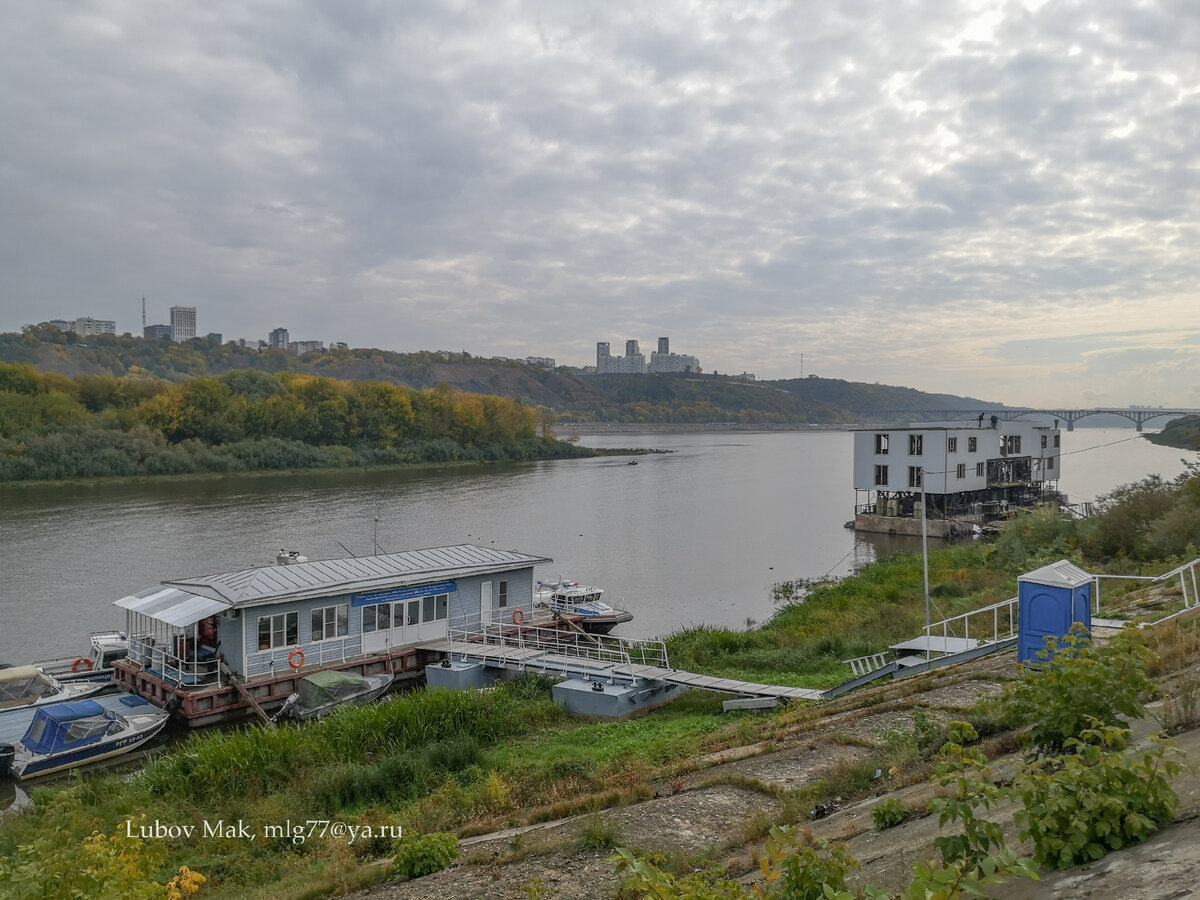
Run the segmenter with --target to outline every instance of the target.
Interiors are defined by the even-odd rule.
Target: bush
[[[458,843],[454,835],[442,833],[435,833],[411,838],[404,838],[399,843],[393,860],[395,873],[399,880],[407,881],[440,871],[450,866],[453,861],[459,857]]]
[[[1039,667],[1024,669],[1019,680],[1005,687],[1001,702],[1006,716],[1018,722],[1032,725],[1024,741],[1036,754],[1058,754],[1093,721],[1106,725],[1122,724],[1121,716],[1140,717],[1146,712],[1139,699],[1151,688],[1147,667],[1153,658],[1140,629],[1128,628],[1120,632],[1104,647],[1094,646],[1085,629],[1077,625],[1059,644],[1050,639],[1046,650],[1039,653]]]
[[[1179,799],[1166,779],[1180,771],[1181,765],[1167,756],[1174,749],[1159,740],[1154,750],[1130,756],[1123,754],[1130,736],[1129,729],[1093,722],[1091,727],[1065,743],[1070,753],[1025,766],[1014,784],[1024,806],[1014,815],[1022,840],[1032,840],[1038,865],[1068,868],[1077,863],[1099,859],[1110,852],[1140,841],[1173,816]]]
[[[910,816],[910,811],[899,798],[888,798],[873,808],[872,815],[876,830],[885,830],[903,823]]]

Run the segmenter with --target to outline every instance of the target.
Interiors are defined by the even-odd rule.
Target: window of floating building
[[[503,609],[508,607],[509,597],[508,583],[506,579],[499,582],[498,603],[499,608]]]
[[[908,487],[920,487],[922,483],[923,468],[918,466],[908,466]]]
[[[874,465],[874,484],[877,486],[884,486],[888,484],[888,465]]]
[[[1040,440],[1040,449],[1046,449],[1048,445],[1048,435],[1041,435]]]
[[[966,476],[966,464],[958,464],[956,468],[956,477],[959,479],[964,479]]]
[[[1053,448],[1060,448],[1060,434],[1055,433],[1053,437]]]
[[[980,462],[976,464],[975,473],[977,477],[982,477],[985,473],[985,462]]]
[[[1054,457],[1048,457],[1046,466],[1047,470],[1053,470],[1055,466],[1054,465],[1055,461]]]
[[[318,641],[347,636],[348,632],[348,604],[341,604],[333,606],[312,609],[311,621],[312,641]]]
[[[258,650],[265,650],[298,645],[298,612],[291,612],[258,617]]]
[[[977,452],[977,437],[968,437],[968,452],[972,453]]]
[[[957,437],[947,437],[947,453],[953,453],[957,452]]]
[[[1012,434],[1004,436],[1003,455],[1015,455],[1021,453],[1021,436]]]
[[[888,455],[889,435],[885,433],[877,433],[874,435],[875,451],[875,455]]]
[[[923,455],[923,435],[919,434],[909,434],[909,455]]]

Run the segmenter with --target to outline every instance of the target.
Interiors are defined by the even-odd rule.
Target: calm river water
[[[641,447],[672,452],[637,457],[636,467],[621,457],[485,466],[433,467],[413,471],[308,473],[75,486],[0,488],[0,661],[15,663],[83,651],[89,632],[124,626],[113,600],[168,578],[216,573],[271,563],[279,548],[298,549],[311,558],[371,554],[377,541],[382,552],[469,542],[511,548],[555,558],[536,577],[586,580],[625,600],[637,619],[621,629],[628,637],[660,635],[688,624],[703,622],[739,627],[771,615],[770,587],[780,580],[838,574],[896,548],[919,549],[919,542],[858,536],[842,526],[853,514],[851,435],[845,432],[585,434],[583,444],[596,447]],[[1062,489],[1079,501],[1154,472],[1172,477],[1182,471],[1181,451],[1153,446],[1125,429],[1084,429],[1063,435]]]

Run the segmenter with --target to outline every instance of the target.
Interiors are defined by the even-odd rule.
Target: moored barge
[[[114,664],[114,682],[195,727],[275,710],[298,688],[300,678],[315,671],[332,670],[362,675],[393,674],[397,681],[422,677],[426,665],[442,660],[450,622],[457,628],[534,621],[534,565],[552,562],[549,558],[473,545],[460,545],[356,558],[306,561],[294,555],[281,555],[280,564],[215,575],[166,581],[114,602],[126,612],[130,655]]]

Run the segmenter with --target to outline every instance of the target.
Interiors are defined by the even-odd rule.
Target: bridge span
[[[984,406],[973,409],[931,409],[884,410],[852,409],[847,411],[857,416],[870,417],[885,420],[889,417],[908,416],[938,421],[977,418],[982,414],[986,420],[994,415],[1002,420],[1015,420],[1031,414],[1047,416],[1066,423],[1067,431],[1073,431],[1075,422],[1086,417],[1096,415],[1114,415],[1127,418],[1134,423],[1138,432],[1142,432],[1145,423],[1159,417],[1174,418],[1191,415],[1200,415],[1200,409],[1174,409],[1140,407],[1079,409],[1075,408],[1040,409],[1028,408],[992,407]]]

